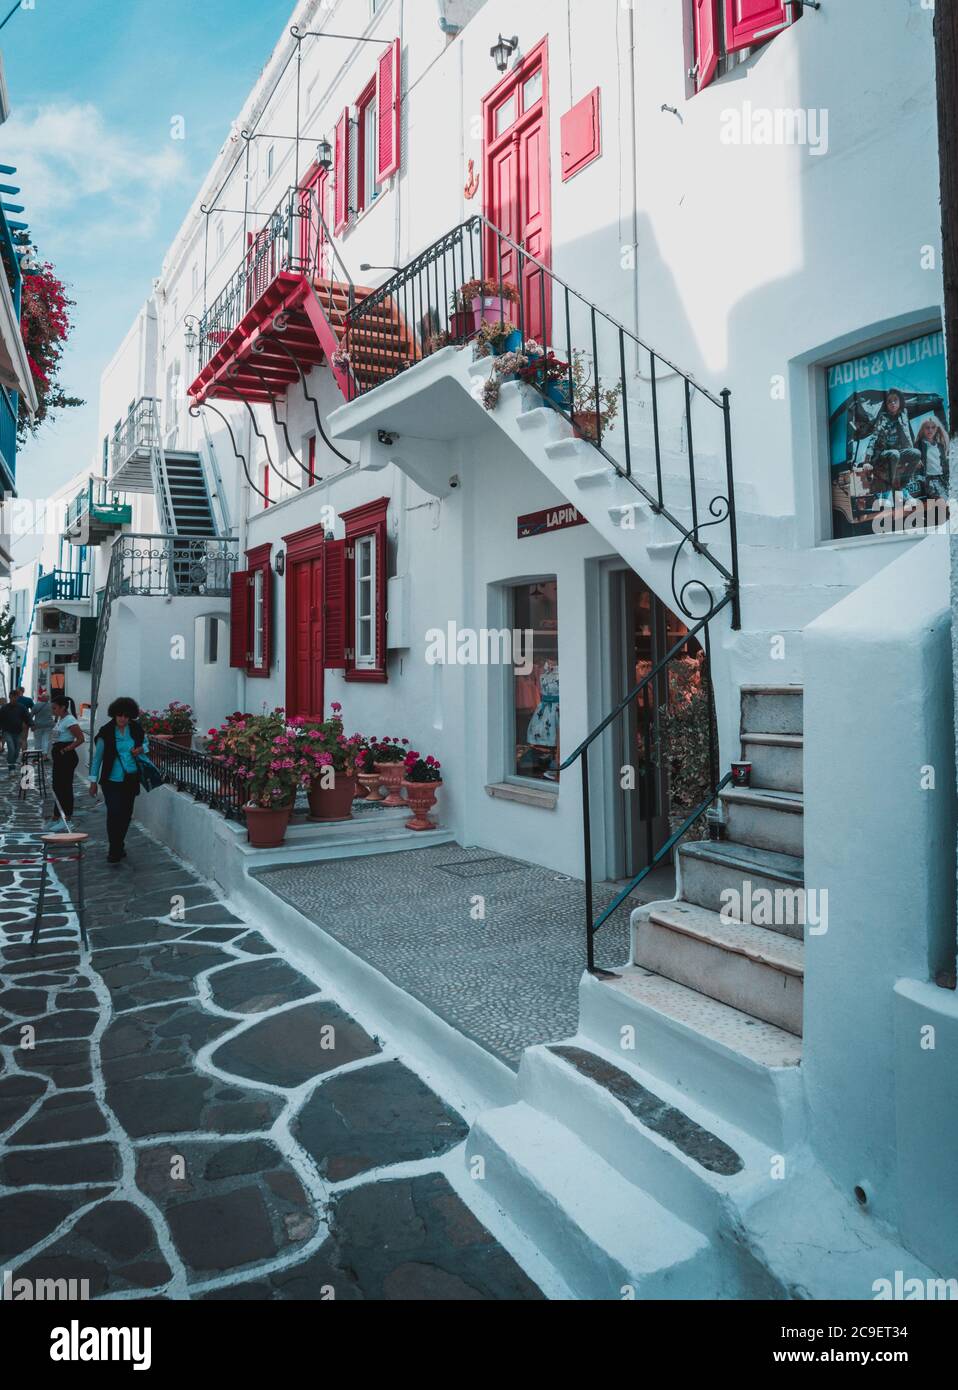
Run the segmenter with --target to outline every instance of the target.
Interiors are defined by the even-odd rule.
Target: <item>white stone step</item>
[[[613,477],[612,471],[607,467],[588,469],[576,474],[574,481],[578,488],[587,488],[606,487],[611,484]]]
[[[778,903],[778,916],[782,922],[774,929],[801,940],[804,926],[804,899],[798,895],[804,888],[804,867],[802,858],[725,840],[716,842],[707,840],[684,843],[680,846],[678,860],[680,876],[681,898],[719,913],[734,902],[732,895],[741,903],[756,901],[756,894],[769,895]]]
[[[798,686],[768,686],[746,685],[741,688],[741,731],[743,735],[752,732],[777,733],[799,735],[803,734],[803,689]]]
[[[729,1124],[781,1153],[800,1142],[804,1131],[805,1116],[801,1069],[802,1042],[798,1037],[642,967],[629,966],[607,980],[585,974],[579,984],[579,1034],[614,1055],[627,1045],[637,1066]]]
[[[638,1299],[719,1297],[721,1275],[708,1239],[621,1175],[563,1125],[522,1101],[480,1114],[465,1144],[468,1171],[477,1173],[475,1159],[483,1159],[478,1172],[484,1191],[496,1201],[550,1262],[578,1299],[620,1301],[627,1295]]]
[[[728,839],[741,843],[797,856],[803,855],[803,797],[797,792],[775,791],[751,786],[747,788],[729,787],[721,793],[728,824]]]
[[[803,739],[801,735],[759,732],[750,732],[742,735],[742,758],[752,763],[752,782],[754,786],[777,790],[803,792]]]
[[[634,963],[741,1011],[799,1036],[802,1030],[804,943],[757,925],[723,919],[720,914],[684,901],[641,908],[633,915]]]
[[[636,1066],[632,1053],[621,1050],[614,1056],[579,1035],[560,1044],[535,1046],[524,1052],[519,1075],[521,1098],[536,1109],[586,1137],[590,1148],[627,1180],[637,1185],[663,1206],[713,1240],[726,1238],[738,1227],[742,1213],[778,1185],[772,1177],[771,1150]],[[765,1271],[737,1241],[727,1240],[730,1283],[741,1281],[736,1297],[775,1297],[777,1290],[768,1290]]]

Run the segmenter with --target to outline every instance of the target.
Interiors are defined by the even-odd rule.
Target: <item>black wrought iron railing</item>
[[[709,615],[693,625],[560,765],[560,774],[579,762],[581,780],[585,897],[586,951],[587,970],[597,974],[595,955],[595,938],[600,929],[657,866],[668,860],[677,845],[699,821],[731,779],[731,773],[719,776],[718,744],[711,677],[711,657],[708,626],[712,616],[732,601],[727,595]],[[598,740],[650,691],[656,700],[663,677],[667,686],[663,701],[668,702],[668,681],[672,664],[687,653],[692,642],[701,642],[705,659],[701,673],[701,694],[705,701],[705,717],[707,721],[707,766],[702,768],[702,783],[708,789],[690,809],[686,806],[679,816],[670,817],[670,824],[678,819],[665,842],[654,852],[646,863],[596,916],[594,906],[589,751]],[[661,749],[651,750],[647,742],[643,755],[647,764],[639,770],[642,786],[654,787],[659,783],[658,768],[648,766],[662,757]],[[653,804],[646,807],[646,815],[651,818],[663,809]],[[693,750],[682,750],[682,756],[694,756]]]
[[[177,790],[191,794],[195,800],[204,803],[214,810],[222,812],[226,818],[241,821],[245,819],[245,806],[249,798],[248,781],[241,769],[225,767],[222,762],[204,751],[185,748],[167,739],[150,737],[148,755],[163,775],[166,782]]]
[[[737,535],[734,492],[730,391],[714,394],[597,306],[482,216],[474,216],[442,237],[371,294],[360,298],[347,315],[343,348],[368,361],[366,345],[381,337],[383,313],[400,318],[406,331],[392,337],[375,373],[353,373],[352,396],[362,396],[446,346],[498,338],[496,350],[517,348],[522,356],[510,373],[538,389],[544,403],[560,413],[634,489],[653,514],[664,517],[691,548],[711,566],[719,596],[729,596],[732,628],[740,627]],[[700,578],[673,585],[678,609],[691,621],[717,612],[717,596]],[[724,526],[722,555],[702,537],[704,530]]]
[[[113,603],[120,597],[229,597],[232,577],[240,560],[236,537],[194,537],[175,535],[121,535],[113,544],[109,571],[100,606],[91,664],[91,722],[95,721],[100,681]]]
[[[268,220],[252,234],[239,266],[200,320],[198,369],[203,369],[282,273],[308,277],[329,318],[343,314],[357,302],[354,284],[331,235],[315,189],[289,188]]]

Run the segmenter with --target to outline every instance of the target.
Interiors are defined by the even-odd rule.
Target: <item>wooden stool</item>
[[[86,929],[83,875],[83,849],[90,836],[85,832],[46,833],[40,837],[43,848],[41,876],[38,894],[36,917],[31,938],[31,949],[35,952],[38,942],[45,895],[48,863],[52,853],[58,849],[75,849],[75,860],[77,864],[77,910],[81,941],[84,947],[88,945]]]

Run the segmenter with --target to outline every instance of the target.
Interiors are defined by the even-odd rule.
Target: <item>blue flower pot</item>
[[[568,409],[570,404],[570,391],[568,382],[560,380],[550,380],[545,387],[545,396],[562,409]]]
[[[511,352],[516,351],[521,348],[523,339],[519,329],[513,329],[502,341],[501,352]]]

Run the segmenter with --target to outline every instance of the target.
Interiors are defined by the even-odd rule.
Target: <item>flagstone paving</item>
[[[0,1266],[15,1278],[89,1279],[91,1296],[220,1299],[537,1299],[543,1294],[457,1195],[441,1169],[464,1143],[467,1125],[396,1054],[388,1039],[372,1036],[317,985],[284,960],[257,929],[226,910],[212,890],[134,827],[128,841],[129,859],[116,868],[106,866],[102,812],[81,811],[76,827],[90,832],[86,873],[90,951],[81,951],[73,902],[74,864],[56,864],[37,952],[28,947],[39,870],[35,862],[0,864]],[[19,803],[0,788],[0,858],[35,859],[40,825],[36,803]]]

